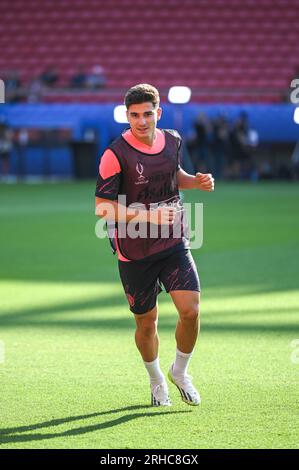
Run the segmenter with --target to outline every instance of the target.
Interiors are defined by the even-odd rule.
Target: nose
[[[146,121],[145,117],[141,116],[143,117],[140,117],[139,121],[139,125],[141,126],[145,126],[146,125]]]

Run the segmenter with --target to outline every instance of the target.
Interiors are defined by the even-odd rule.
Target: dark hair
[[[146,102],[151,102],[155,108],[159,106],[160,100],[159,93],[157,89],[153,86],[149,84],[139,84],[130,88],[125,94],[124,103],[127,109],[133,104],[138,104]]]

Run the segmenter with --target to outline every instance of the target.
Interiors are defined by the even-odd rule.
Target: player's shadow
[[[93,310],[112,306],[118,309],[121,308],[127,309],[123,295],[114,295],[116,294],[98,298],[73,302],[63,302],[51,305],[37,306],[20,310],[11,311],[0,315],[1,328],[22,327],[53,327],[77,329],[108,330],[128,330],[128,325],[134,326],[134,321],[132,317],[122,315],[109,318],[94,317],[85,319],[81,314],[83,310]],[[246,333],[260,331],[264,333],[282,332],[285,333],[293,333],[296,328],[295,317],[293,321],[289,321],[282,324],[274,320],[275,317],[281,316],[282,312],[295,315],[299,311],[297,307],[282,308],[274,306],[263,310],[263,316],[273,317],[272,321],[261,323],[254,319],[250,321],[251,316],[256,317],[258,310],[255,308],[247,308],[243,310],[233,309],[228,312],[224,310],[218,310],[210,312],[203,317],[202,321],[202,325],[206,332],[219,333],[231,332]],[[163,316],[163,313],[160,318],[159,331],[172,331],[175,327],[177,318],[175,314],[171,316]],[[237,317],[242,318],[242,323],[233,319]]]
[[[191,409],[183,411],[172,411],[168,410],[162,411],[149,405],[133,405],[131,406],[85,415],[73,416],[65,418],[55,419],[31,425],[0,429],[0,444],[30,442],[69,436],[76,436],[92,432],[99,431],[112,427],[120,425],[138,418],[151,417],[173,414],[192,413]],[[124,412],[133,412],[114,419],[111,419],[102,423],[80,427],[60,432],[25,434],[20,433],[24,433],[50,427],[57,426],[85,419],[89,419],[114,414],[122,413]],[[144,410],[144,412],[135,412],[133,411]]]

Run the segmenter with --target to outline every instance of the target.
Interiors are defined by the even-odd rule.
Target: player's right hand
[[[174,207],[168,206],[164,206],[166,207],[160,207],[154,210],[150,211],[150,222],[159,225],[171,225],[175,222],[174,221],[176,210]]]

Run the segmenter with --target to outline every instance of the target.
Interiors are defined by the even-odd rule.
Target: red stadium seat
[[[2,0],[0,4],[1,25],[2,31],[0,39],[1,54],[0,61],[1,76],[10,70],[18,70],[24,82],[29,81],[49,66],[55,67],[60,75],[60,84],[67,84],[79,65],[83,65],[88,70],[98,63],[104,67],[107,78],[107,90],[121,89],[130,86],[137,81],[153,81],[156,86],[165,89],[175,83],[186,84],[193,88],[196,96],[196,90],[209,89],[214,90],[214,94],[205,94],[203,99],[210,100],[254,101],[259,99],[264,102],[279,101],[283,89],[287,88],[298,64],[291,45],[298,43],[299,35],[296,14],[297,0],[245,0],[241,3],[237,0],[183,0],[169,0],[165,3],[161,0],[122,0],[122,9],[118,0],[99,2],[95,0],[72,0],[41,2],[37,5],[36,0]],[[221,88],[226,92],[222,96],[215,93]],[[263,95],[264,88],[270,88],[269,94]],[[63,99],[71,100],[71,95],[64,95]],[[52,94],[47,99],[54,99]]]

